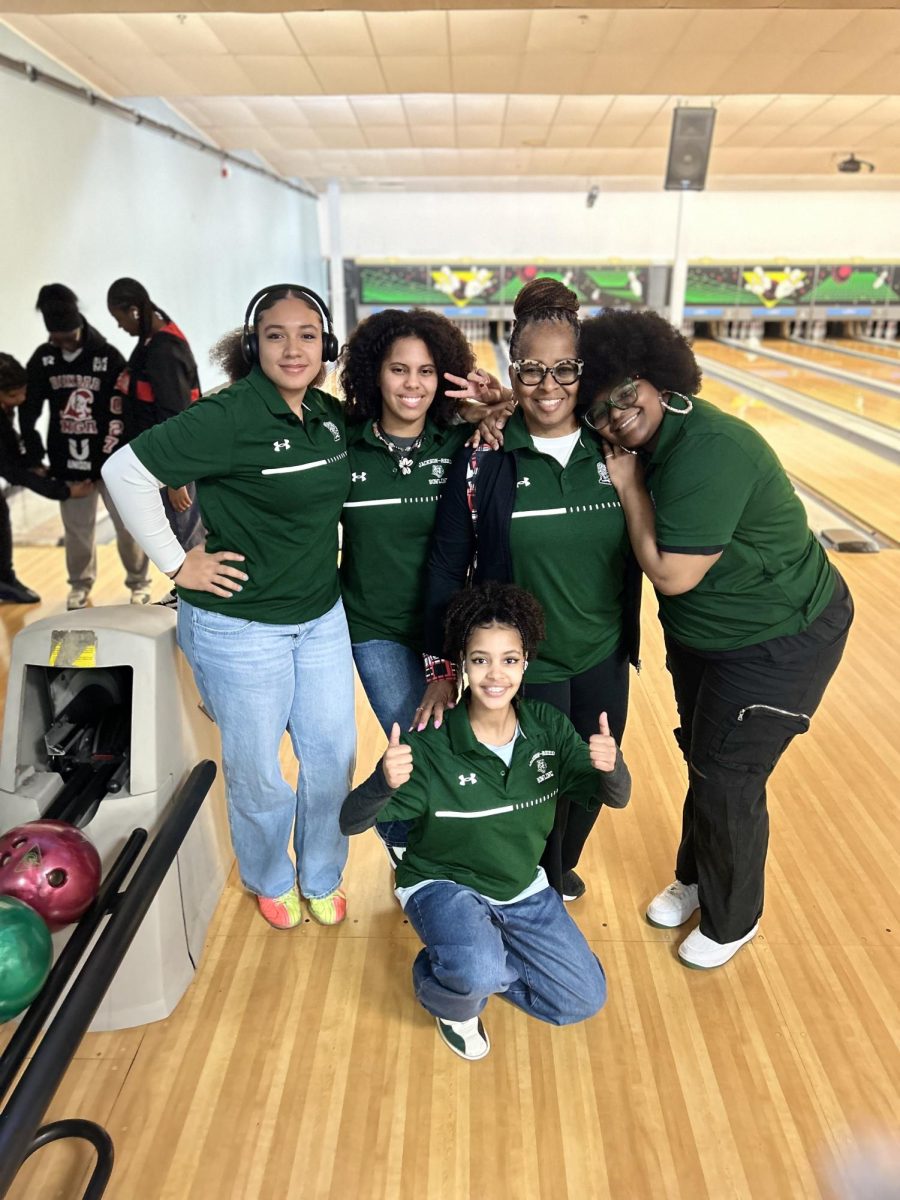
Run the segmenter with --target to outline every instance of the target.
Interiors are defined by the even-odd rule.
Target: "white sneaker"
[[[751,930],[742,938],[726,943],[721,943],[714,941],[703,934],[696,928],[687,936],[678,949],[678,956],[686,966],[695,969],[711,969],[725,964],[734,956],[741,947],[755,937],[759,928],[758,920]]]
[[[67,596],[66,606],[69,611],[82,609],[87,607],[90,589],[82,587],[72,587]]]
[[[149,605],[151,601],[151,592],[149,586],[132,588],[130,603],[133,605],[141,605],[139,606]]]
[[[684,924],[699,906],[698,884],[685,885],[676,880],[651,900],[646,912],[646,920],[652,925],[663,928],[673,928]]]
[[[490,1049],[490,1042],[480,1018],[477,1016],[464,1021],[452,1021],[436,1018],[439,1035],[448,1047],[461,1057],[470,1061],[478,1060],[486,1056]]]

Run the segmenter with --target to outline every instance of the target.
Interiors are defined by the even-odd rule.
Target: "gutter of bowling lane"
[[[808,338],[794,336],[786,340],[805,346],[859,358],[869,362],[880,364],[896,365],[900,371],[900,357],[893,361],[890,356],[853,348],[844,347],[839,341],[818,341]]]

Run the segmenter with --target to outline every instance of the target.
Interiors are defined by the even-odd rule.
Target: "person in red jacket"
[[[107,297],[109,312],[124,332],[137,339],[137,344],[118,380],[117,389],[125,398],[126,420],[129,436],[133,437],[183,411],[201,396],[196,360],[183,332],[160,307],[152,301],[146,288],[134,278],[122,277],[110,286]],[[185,552],[206,540],[193,483],[177,489],[160,489],[168,522]]]
[[[61,501],[86,496],[94,487],[90,481],[83,480],[70,483],[48,476],[42,468],[35,470],[26,466],[26,454],[13,420],[15,410],[25,402],[27,375],[25,368],[11,355],[0,352],[0,476],[13,486],[28,488],[47,498]],[[9,510],[5,495],[0,491],[0,603],[29,604],[40,602],[40,596],[17,578],[13,565],[13,542]]]

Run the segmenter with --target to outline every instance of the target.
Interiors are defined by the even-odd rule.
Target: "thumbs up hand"
[[[392,727],[389,739],[389,744],[382,759],[382,767],[388,786],[394,791],[410,779],[413,769],[413,759],[411,747],[400,742],[400,725],[395,722]]]
[[[602,712],[599,717],[599,732],[592,735],[589,740],[589,749],[592,766],[599,771],[609,772],[615,769],[617,749],[615,739],[611,736],[606,712]]]

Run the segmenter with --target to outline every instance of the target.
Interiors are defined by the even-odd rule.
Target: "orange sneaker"
[[[319,898],[311,898],[307,900],[310,913],[317,922],[324,925],[335,925],[340,923],[346,918],[347,905],[346,894],[342,888],[338,887],[326,896]]]
[[[257,896],[259,910],[266,921],[275,929],[286,930],[296,927],[302,920],[299,889],[295,884],[289,891],[280,896],[273,898]]]

